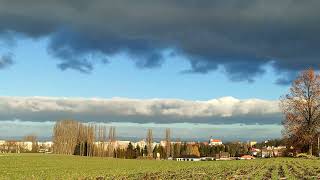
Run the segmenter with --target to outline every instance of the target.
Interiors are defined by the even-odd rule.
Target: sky
[[[85,123],[102,123],[108,126],[116,126],[119,137],[133,137],[144,138],[148,127],[154,129],[156,137],[164,137],[164,130],[167,126],[172,129],[174,138],[193,138],[206,139],[213,137],[225,140],[261,140],[281,137],[281,123],[282,117],[278,101],[280,96],[287,92],[291,82],[301,70],[311,67],[318,70],[320,17],[318,9],[320,2],[315,0],[308,1],[284,0],[280,2],[275,0],[247,0],[243,1],[231,0],[224,1],[212,0],[197,1],[191,0],[184,1],[168,0],[143,1],[135,2],[127,0],[119,1],[85,0],[53,1],[49,2],[38,0],[24,1],[0,0],[0,137],[22,136],[33,133],[42,137],[51,137],[54,121],[62,119],[76,119]]]

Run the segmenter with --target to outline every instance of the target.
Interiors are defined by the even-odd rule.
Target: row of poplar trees
[[[135,147],[130,143],[127,148],[117,147],[116,142],[116,136],[115,127],[110,127],[109,131],[107,136],[107,130],[106,126],[102,125],[90,124],[84,124],[74,120],[62,120],[56,122],[53,131],[53,144],[54,142],[53,152],[57,154],[88,156],[110,157],[125,158],[134,158],[142,156],[151,158],[156,157],[154,149],[153,134],[152,129],[148,129],[147,134],[145,147]],[[171,140],[170,129],[166,129],[165,157],[162,152],[161,157],[163,158],[171,156]]]
[[[101,156],[99,157],[113,156],[114,147],[115,141],[115,127],[110,127],[108,137],[107,134],[106,127],[103,125],[88,124],[84,124],[74,120],[64,120],[56,122],[53,131],[53,144],[54,142],[53,152],[57,154],[77,155],[84,156]]]

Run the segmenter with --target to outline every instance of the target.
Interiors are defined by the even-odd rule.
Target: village
[[[167,140],[163,140],[159,142],[152,142],[153,155],[151,156],[155,159],[160,160],[189,161],[201,161],[224,160],[248,160],[258,158],[266,158],[288,156],[293,155],[289,153],[287,147],[282,145],[276,146],[268,145],[268,141],[257,143],[256,141],[240,142],[229,142],[224,144],[220,139],[210,139],[206,142],[170,142]],[[107,151],[112,146],[113,150],[112,157],[135,159],[133,158],[144,158],[151,157],[147,151],[148,142],[144,139],[136,142],[119,140],[103,142],[94,142],[94,146],[98,147],[103,145],[103,148]],[[44,153],[49,154],[54,153],[54,145],[53,141],[34,141],[0,140],[0,153]],[[116,151],[129,151],[130,147],[137,155],[130,157],[126,156],[118,157]],[[182,151],[183,147],[185,149],[185,153],[177,153],[177,151]],[[264,143],[264,146],[260,145]]]

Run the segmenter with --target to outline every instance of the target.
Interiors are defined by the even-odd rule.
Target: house
[[[261,150],[257,148],[251,148],[250,153],[251,151],[251,155],[256,156],[256,157],[260,154]]]
[[[287,148],[285,147],[287,146],[277,146],[279,147],[274,147],[273,150],[273,155],[274,157],[278,157],[285,156]]]
[[[210,145],[213,146],[222,145],[222,141],[218,139],[210,139]]]
[[[201,161],[201,159],[199,158],[176,158],[176,161]]]
[[[277,157],[285,156],[286,154],[287,149],[286,146],[280,146],[276,147],[272,146],[267,146],[269,147],[265,147],[261,149],[261,153],[258,154],[260,154],[262,158]]]
[[[272,149],[271,149],[267,147],[268,148],[262,148],[261,151],[261,157],[264,158],[268,158],[273,157],[273,153]]]

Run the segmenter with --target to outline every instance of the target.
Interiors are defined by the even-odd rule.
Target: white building
[[[222,145],[223,144],[221,140],[217,139],[210,139],[210,144],[209,145],[213,146]]]
[[[7,142],[4,140],[0,140],[0,146],[5,144]]]
[[[17,142],[17,145],[21,148],[28,151],[32,151],[32,149],[33,143],[29,141],[23,141],[21,142]]]
[[[199,158],[176,158],[176,161],[201,161],[201,159]]]
[[[51,141],[46,141],[44,142],[38,142],[38,146],[43,146],[44,147],[51,148],[53,146],[53,142]]]
[[[132,142],[132,145],[136,148],[138,145],[142,150],[146,145],[146,144],[145,140],[143,140],[136,142]]]
[[[117,148],[123,149],[126,149],[131,141],[116,141],[115,144],[115,148],[114,146],[115,150]]]
[[[251,154],[254,156],[258,156],[258,154],[262,151],[260,149],[256,148],[252,148],[251,150]]]

